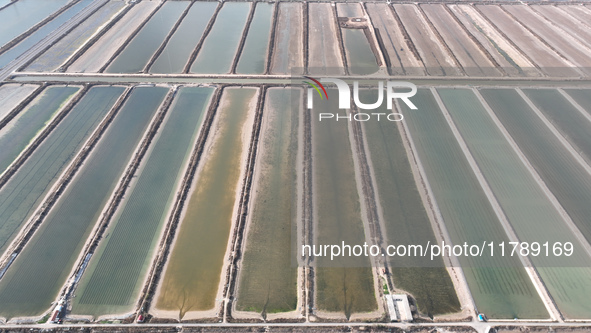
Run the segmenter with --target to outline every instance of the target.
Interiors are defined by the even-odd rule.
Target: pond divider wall
[[[274,52],[275,44],[275,36],[278,24],[279,2],[276,2],[273,12],[273,19],[272,17],[273,22],[271,28],[269,40],[267,58],[265,68],[264,75],[269,75],[270,73],[271,64]]]
[[[390,5],[388,5],[393,16],[397,23],[399,28],[402,33],[408,47],[417,60],[418,60],[422,63],[424,68],[426,68],[425,64],[409,34],[395,9]]]
[[[302,9],[303,13],[302,18],[303,32],[302,30],[303,36],[303,44],[304,48],[303,53],[304,74],[308,74],[308,66],[309,60],[308,62],[309,48],[309,37],[308,33],[309,27],[309,5],[307,1],[302,3]]]
[[[426,14],[423,9],[420,5],[415,5],[421,15],[428,25],[428,29],[430,29],[435,36],[438,41],[440,45],[442,45],[447,52],[451,57],[456,67],[465,75],[467,74],[465,70],[451,49],[447,44],[437,29]]]
[[[86,92],[90,86],[86,86],[78,92],[63,109],[51,122],[51,123],[44,128],[39,135],[37,135],[32,143],[21,152],[17,158],[7,169],[0,178],[0,188],[4,185],[42,142],[71,110],[74,106]],[[29,104],[23,104],[28,100],[32,101],[40,92],[44,85],[34,91],[25,101],[21,102],[17,108],[22,106],[21,110]],[[35,94],[35,96],[31,95]]]
[[[497,33],[499,33],[505,41],[506,41],[530,63],[535,67],[542,76],[548,76],[541,69],[537,63],[533,61],[531,57],[527,54],[512,40],[492,21],[478,9],[478,7],[474,5],[470,5],[478,14],[485,21],[495,29]]]
[[[176,199],[170,216],[165,226],[162,238],[158,246],[157,254],[149,270],[147,279],[139,298],[138,314],[144,314],[148,312],[155,294],[169,254],[178,228],[185,203],[191,191],[191,185],[196,174],[197,168],[203,152],[205,144],[219,104],[223,88],[218,88],[211,98],[209,107],[198,139],[196,143],[184,176],[181,187]]]
[[[303,142],[299,141],[303,146],[303,186],[303,195],[302,197],[303,211],[301,224],[303,233],[302,238],[304,245],[310,245],[314,244],[314,236],[313,232],[314,228],[313,195],[313,181],[312,158],[312,130],[311,126],[312,118],[310,109],[305,109],[303,123]],[[309,264],[315,259],[308,254],[304,256],[303,260],[304,264],[304,279],[305,297],[306,318],[308,319],[311,311],[315,306],[315,273],[313,265]]]
[[[40,94],[43,89],[48,85],[44,83],[36,89],[28,96],[24,99],[11,111],[2,119],[0,121],[0,131],[30,103],[30,102]],[[2,186],[0,181],[0,187]]]
[[[345,73],[345,75],[350,75],[349,67],[348,65],[342,32],[340,26],[340,24],[338,20],[338,16],[336,3],[332,2],[331,5],[332,10],[333,14],[333,17],[332,17],[335,28],[338,41],[341,57]]]
[[[381,68],[386,62],[386,57],[382,51],[384,49],[380,45],[377,35],[370,16],[366,9],[365,3],[364,1],[361,5],[362,10],[367,18],[368,23],[367,27],[363,29],[366,37],[370,45],[371,49],[375,56],[377,64]]]
[[[120,54],[135,37],[143,28],[150,20],[160,9],[164,5],[165,1],[162,1],[146,18],[132,33],[128,38],[117,50],[111,57],[98,71],[98,73],[103,73],[106,69]]]
[[[245,25],[243,31],[242,35],[231,66],[230,71],[231,74],[235,74],[237,65],[240,57],[242,53],[251,24],[257,6],[257,2],[252,2],[249,14]]]
[[[51,43],[40,51],[34,56],[27,60],[23,65],[19,67],[17,71],[23,71],[32,63],[61,40],[69,34],[80,25],[85,22],[86,19],[95,13],[108,3],[108,0],[103,0],[103,3],[98,3],[98,5],[90,11],[90,13],[84,14],[84,19],[80,20],[57,38]],[[89,7],[95,5],[91,3]],[[80,12],[83,12],[87,7]],[[79,13],[75,15],[79,15]]]
[[[6,51],[19,43],[28,37],[40,28],[57,17],[78,2],[80,1],[79,0],[68,3],[46,18],[29,29],[20,35],[16,37],[1,47],[0,48],[0,55]],[[11,1],[10,3],[0,9],[1,10],[17,1]],[[108,0],[104,0],[106,4],[107,1]]]
[[[180,16],[162,43],[152,56],[142,71],[142,73],[147,73],[157,59],[163,51],[178,28],[192,7],[195,1],[193,0]]]
[[[115,214],[135,174],[151,144],[171,106],[173,100],[178,90],[178,86],[173,86],[169,91],[159,108],[160,109],[153,119],[147,132],[129,165],[120,181],[118,186],[108,204],[108,208],[103,213],[81,252],[75,265],[75,269],[71,272],[70,277],[62,288],[60,294],[60,298],[64,296],[69,297],[73,292],[77,285],[71,283],[71,280],[86,267],[85,263],[87,255],[92,255],[100,243],[105,231],[108,227],[114,214]]]
[[[262,86],[259,90],[255,119],[252,130],[245,175],[243,179],[237,218],[231,240],[232,250],[228,259],[232,262],[228,267],[226,278],[226,282],[223,295],[228,299],[233,300],[236,292],[238,266],[241,260],[243,249],[243,241],[251,193],[251,188],[253,179],[258,148],[259,137],[264,109],[267,86]],[[225,316],[226,320],[231,319],[232,309],[232,301],[226,303]]]
[[[39,207],[33,216],[20,230],[17,236],[7,248],[0,260],[0,271],[10,262],[11,254],[18,254],[28,242],[44,219],[63,191],[83,161],[87,154],[88,149],[84,148],[79,154],[72,166],[69,167],[60,181],[54,185],[54,190],[50,193]],[[29,147],[10,168],[2,177],[2,185],[9,180],[8,171],[11,177],[17,170],[16,164],[22,165],[26,159],[31,155],[34,150],[50,133],[72,109],[90,88],[93,84],[87,84],[70,100],[61,113],[57,115],[50,125],[41,133]],[[90,143],[87,145],[94,145],[94,143]]]
[[[199,42],[195,47],[190,56],[182,72],[184,74],[188,74],[192,65],[196,58],[205,40],[209,34],[213,25],[214,24],[218,14],[224,4],[220,2],[217,6],[204,31]],[[220,101],[216,102],[217,103]]]
[[[71,65],[91,47],[93,46],[96,41],[97,41],[118,22],[131,10],[136,3],[132,3],[119,12],[117,16],[111,20],[99,31],[93,36],[79,49],[67,60],[60,66],[59,71],[62,72],[66,72]]]
[[[507,75],[505,71],[489,52],[462,23],[458,18],[451,10],[448,6],[444,4],[443,7],[453,19],[460,28],[466,33],[469,38],[493,65],[505,76]]]

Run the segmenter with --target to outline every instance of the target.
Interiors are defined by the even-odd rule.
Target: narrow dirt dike
[[[275,36],[277,28],[278,22],[278,18],[279,4],[278,2],[273,6],[275,6],[273,12],[273,17],[272,19],[273,21],[269,40],[267,57],[265,71],[264,70],[264,75],[266,75],[270,74],[270,70],[274,52],[275,44]]]

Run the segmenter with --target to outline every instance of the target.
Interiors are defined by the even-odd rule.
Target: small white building
[[[384,295],[386,302],[391,323],[392,322],[396,322],[399,320],[398,317],[394,304],[393,298],[392,295],[391,295],[387,294],[389,295]]]
[[[412,322],[413,318],[408,299],[407,295],[403,294],[395,294],[391,295],[394,305],[398,313],[399,320],[402,322]]]

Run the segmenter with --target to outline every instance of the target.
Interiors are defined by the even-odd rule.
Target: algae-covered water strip
[[[40,227],[18,256],[0,283],[0,316],[11,317],[17,315],[34,316],[42,314],[54,299],[70,274],[71,269],[95,223],[100,218],[104,206],[109,200],[138,144],[141,140],[168,89],[159,87],[139,87],[134,89],[127,101],[89,157],[47,215]]]
[[[136,300],[151,258],[159,239],[157,235],[161,233],[163,225],[168,216],[187,162],[200,129],[209,100],[213,91],[211,88],[183,87],[179,92],[150,148],[130,185],[129,194],[121,202],[119,210],[114,216],[81,281],[73,306],[73,314],[110,315],[131,311]],[[166,174],[160,173],[164,165],[167,169]]]
[[[206,154],[198,169],[198,175],[193,184],[193,189],[184,211],[176,238],[165,268],[163,278],[155,296],[157,304],[150,310],[155,316],[184,319],[221,316],[219,299],[223,291],[220,281],[224,280],[227,263],[228,241],[232,225],[236,219],[242,176],[246,163],[258,89],[249,89],[225,88],[208,139],[205,149]]]
[[[6,123],[6,124],[0,131],[0,172],[2,176],[0,180],[0,186],[2,186],[45,138],[68,113],[72,107],[86,91],[87,87],[82,89],[78,86],[50,86],[45,89],[20,111],[16,108],[16,115]]]
[[[330,90],[328,99],[317,105],[311,118],[312,134],[312,159],[313,177],[314,245],[339,244],[362,245],[366,240],[361,203],[356,181],[353,152],[351,148],[348,121],[319,121],[316,112],[337,110],[336,98],[330,98],[336,96],[336,91]],[[368,257],[339,257],[333,261],[325,257],[314,258],[315,266],[316,303],[320,312],[318,316],[351,318],[352,314],[371,313],[377,309],[376,294],[374,287],[374,278]],[[347,117],[342,110],[338,113],[343,117]]]
[[[423,201],[414,178],[412,169],[397,124],[387,121],[363,121],[363,135],[373,180],[380,224],[384,246],[391,244],[420,244],[437,241]],[[428,262],[415,258],[411,260],[404,258],[392,258],[388,266],[392,267],[390,272],[394,281],[394,288],[408,292],[416,299],[420,313],[431,317],[460,311],[460,307],[453,283],[442,259],[432,262]],[[366,90],[361,92],[362,100],[375,100],[376,92]],[[387,112],[384,104],[378,111]]]
[[[32,217],[35,210],[52,187],[62,177],[59,177],[75,157],[78,151],[85,146],[85,142],[91,135],[96,127],[100,123],[125,89],[120,86],[108,87],[92,87],[64,119],[18,169],[6,184],[0,190],[0,253],[4,251],[20,228]]]
[[[292,253],[291,242],[298,215],[297,208],[298,197],[296,179],[296,163],[298,148],[299,122],[301,107],[300,101],[301,95],[300,91],[293,92],[285,88],[272,88],[267,91],[260,137],[258,153],[252,191],[252,206],[248,215],[245,234],[244,254],[238,275],[239,282],[236,305],[237,311],[232,311],[233,319],[243,315],[239,311],[257,312],[264,319],[280,316],[279,313],[295,311],[298,305],[297,288],[297,268],[292,266]],[[269,252],[263,249],[274,249]]]
[[[441,216],[454,244],[481,244],[485,241],[505,242],[509,241],[493,209],[449,127],[440,126],[446,121],[430,91],[425,89],[419,89],[413,101],[419,110],[410,110],[403,102],[401,111],[405,116],[404,121],[408,129],[408,134],[414,143],[416,158],[420,160]],[[548,314],[520,261],[516,258],[483,256],[476,258],[458,257],[478,311],[485,313],[490,318],[508,319],[513,318],[548,318]]]

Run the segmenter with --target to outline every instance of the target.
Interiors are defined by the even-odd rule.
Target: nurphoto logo
[[[387,81],[385,89],[383,81],[379,81],[377,89],[378,93],[376,102],[369,104],[361,102],[359,96],[359,81],[353,81],[353,100],[357,108],[361,110],[374,110],[382,106],[384,101],[384,90],[386,91],[386,102],[388,110],[393,110],[394,99],[399,99],[407,105],[412,110],[418,109],[410,99],[416,94],[417,88],[415,84],[403,81]],[[307,109],[313,109],[314,101],[314,90],[319,95],[321,100],[328,99],[328,95],[325,87],[322,83],[331,83],[336,85],[338,92],[338,108],[347,110],[351,109],[351,90],[349,85],[343,80],[334,78],[322,78],[319,80],[306,76],[311,82],[305,81],[310,87],[307,91]],[[340,115],[336,113],[319,113],[319,120],[328,119],[334,119],[337,121],[340,119],[346,119],[350,121],[367,121],[375,117],[379,121],[384,119],[390,121],[402,121],[403,115],[399,113],[368,113],[356,112],[356,113],[345,115]],[[410,89],[410,91],[396,91],[396,88],[401,88]]]

